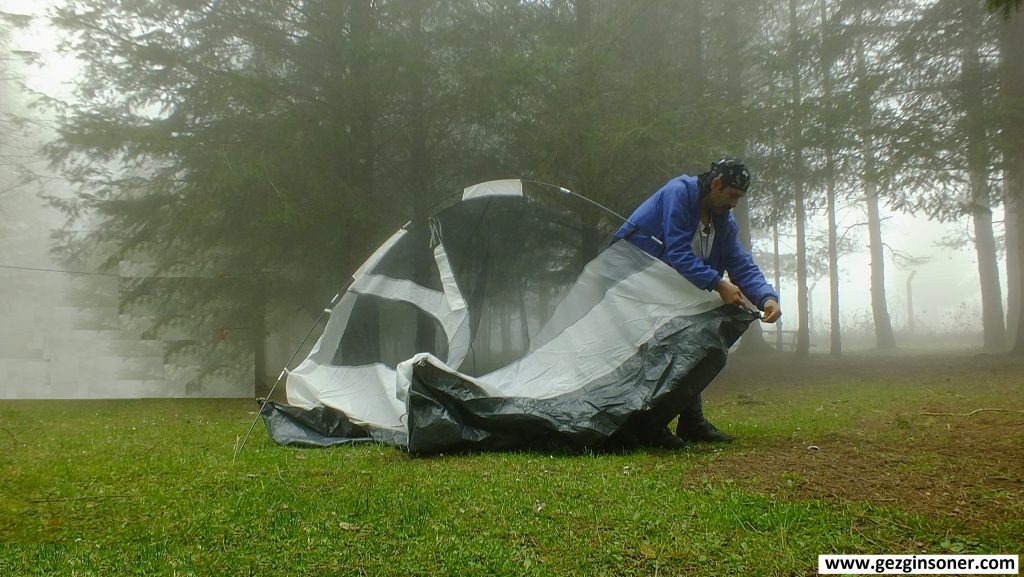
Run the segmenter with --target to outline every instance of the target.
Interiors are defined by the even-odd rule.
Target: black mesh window
[[[448,353],[447,340],[443,328],[437,319],[409,303],[390,300],[368,295],[360,295],[355,304],[340,345],[334,356],[331,365],[356,366],[377,363],[381,363],[393,368],[400,362],[407,360],[418,352],[429,352],[444,360]]]

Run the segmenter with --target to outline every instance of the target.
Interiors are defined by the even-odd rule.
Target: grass
[[[274,445],[259,428],[235,463],[231,452],[255,411],[254,402],[232,400],[6,401],[0,407],[0,575],[814,575],[820,553],[1020,553],[1024,522],[1024,477],[1015,447],[1024,446],[1024,390],[1019,363],[967,358],[913,363],[816,360],[798,371],[785,358],[733,363],[709,393],[708,417],[741,438],[735,444],[674,452],[653,450],[601,455],[503,453],[412,458],[393,448],[369,445],[323,450],[288,449]],[[1011,409],[966,417],[924,416],[924,412],[962,412],[981,407]],[[953,425],[973,431],[965,441]]]

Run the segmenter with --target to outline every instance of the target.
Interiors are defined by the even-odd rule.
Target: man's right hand
[[[743,296],[739,288],[728,280],[723,278],[719,282],[715,290],[726,304],[730,304],[738,306],[744,306]]]

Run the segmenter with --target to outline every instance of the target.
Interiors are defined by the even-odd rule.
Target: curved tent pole
[[[333,297],[328,306],[321,312],[299,344],[287,362],[264,399],[252,422],[249,427],[247,432],[241,443],[237,446],[233,454],[233,462],[244,447],[256,425],[265,407],[272,396],[278,385],[289,371],[288,367],[290,366],[319,323],[323,320],[325,316],[329,315],[341,296],[355,279],[349,281],[346,286]]]
[[[232,459],[233,463],[239,453],[243,450],[255,427],[265,407],[269,402],[276,388],[289,372],[288,368],[292,363],[317,326],[325,316],[329,315],[342,296],[351,286],[355,281],[355,275],[353,275],[337,294],[333,297],[328,305],[315,320],[285,365],[261,404],[241,443],[236,445]],[[402,228],[408,227],[412,221],[408,221]]]
[[[614,216],[623,222],[634,227],[635,230],[641,230],[640,227],[627,218],[616,212],[608,207],[589,198],[564,187],[538,181],[530,180],[521,180],[525,183],[529,183],[551,188],[563,193],[576,197],[592,205],[597,207]],[[664,248],[664,244],[657,236],[644,232],[656,243]]]
[[[637,230],[642,230],[635,223],[610,208],[574,191],[564,187],[540,181],[528,179],[519,179],[521,183],[527,183],[536,185],[576,197],[604,211],[625,223],[629,224]],[[449,203],[454,199],[461,196],[462,191],[457,191],[437,201],[427,209],[428,214],[435,214],[439,208]],[[650,236],[652,240],[663,247],[663,242],[655,236],[650,234],[645,231],[641,231]]]
[[[626,223],[633,224],[631,221],[605,206],[589,198],[564,187],[533,180],[523,180],[522,182],[534,184],[554,189],[560,192],[574,196],[583,200],[613,215]]]
[[[312,334],[317,325],[330,313],[337,304],[341,297],[351,286],[356,280],[354,274],[339,292],[333,297],[328,305],[315,320],[288,360],[261,404],[241,443],[236,445],[233,455],[232,462],[236,460],[237,456],[244,448],[265,408],[277,387],[285,376],[289,373],[288,367],[292,364],[299,352]],[[402,228],[408,227],[412,221],[408,221]]]

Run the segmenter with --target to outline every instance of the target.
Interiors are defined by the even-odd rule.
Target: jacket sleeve
[[[699,203],[692,203],[687,194],[691,193],[682,182],[676,181],[672,187],[666,190],[666,194],[662,201],[665,205],[662,212],[663,218],[662,226],[665,236],[665,245],[664,260],[694,285],[705,290],[714,290],[722,278],[718,271],[707,265],[693,253],[692,243],[699,219]]]
[[[728,237],[724,246],[726,251],[725,258],[725,267],[729,274],[731,282],[737,285],[746,297],[761,310],[765,302],[770,299],[780,300],[774,288],[766,280],[762,272],[752,258],[739,241],[738,226],[730,214],[727,221]]]

